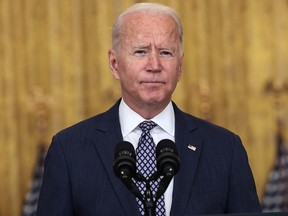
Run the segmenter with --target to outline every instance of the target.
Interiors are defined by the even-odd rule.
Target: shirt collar
[[[119,118],[123,137],[124,137],[134,130],[141,122],[145,121],[145,119],[135,112],[125,103],[123,99],[122,98],[119,107]],[[175,132],[175,115],[173,107],[171,100],[169,103],[163,111],[153,118],[150,120],[153,121],[161,128],[172,136],[174,136]]]

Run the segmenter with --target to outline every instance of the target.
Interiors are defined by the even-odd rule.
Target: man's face
[[[148,105],[166,106],[171,99],[171,96],[175,89],[177,84],[180,79],[182,67],[182,53],[180,52],[179,41],[176,25],[173,19],[167,16],[141,13],[133,13],[126,17],[123,24],[120,39],[120,47],[116,50],[109,50],[109,62],[113,76],[120,81],[123,98],[128,105],[132,107],[136,106],[139,107]]]

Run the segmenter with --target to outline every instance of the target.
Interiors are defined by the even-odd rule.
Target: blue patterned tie
[[[155,149],[156,147],[153,141],[153,139],[149,131],[157,125],[157,124],[152,121],[144,121],[138,125],[142,131],[136,151],[137,167],[137,172],[140,173],[147,179],[157,170],[156,165],[156,154]],[[165,210],[164,195],[162,195],[156,204],[156,216],[162,216],[166,215]],[[151,186],[152,191],[154,198],[160,181],[160,179],[156,180],[157,181],[151,181]],[[144,196],[146,189],[145,182],[138,182],[136,183],[142,194]],[[143,206],[142,202],[136,197],[141,215],[145,215],[144,204]]]

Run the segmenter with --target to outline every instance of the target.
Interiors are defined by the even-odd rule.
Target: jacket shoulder
[[[55,137],[66,138],[78,136],[84,136],[88,137],[90,135],[88,134],[93,134],[98,131],[99,132],[105,132],[111,125],[112,124],[117,124],[117,121],[120,126],[118,115],[118,110],[119,104],[118,102],[108,110],[83,120],[59,131],[55,136]]]

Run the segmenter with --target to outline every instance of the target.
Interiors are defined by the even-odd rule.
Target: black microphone
[[[118,143],[115,148],[115,152],[113,166],[114,172],[117,177],[122,178],[132,177],[135,175],[136,171],[136,158],[134,148],[132,144],[126,141],[121,141],[123,142]]]
[[[166,190],[174,175],[179,171],[180,167],[180,162],[177,149],[175,143],[172,141],[168,139],[164,139],[159,142],[156,147],[157,167],[157,171],[158,177],[163,176],[163,177],[160,182],[156,195],[156,200],[159,199]]]
[[[143,200],[141,193],[136,185],[133,181],[132,178],[136,177],[136,159],[135,152],[134,148],[132,144],[126,141],[121,141],[123,142],[118,143],[115,148],[115,152],[113,165],[113,169],[116,176],[122,180],[122,181],[131,192],[137,197],[141,200]]]
[[[180,165],[180,161],[178,156],[178,152],[175,144],[172,140],[166,139],[164,139],[160,141],[156,147],[157,167],[158,174],[163,175],[174,175],[179,171]]]

